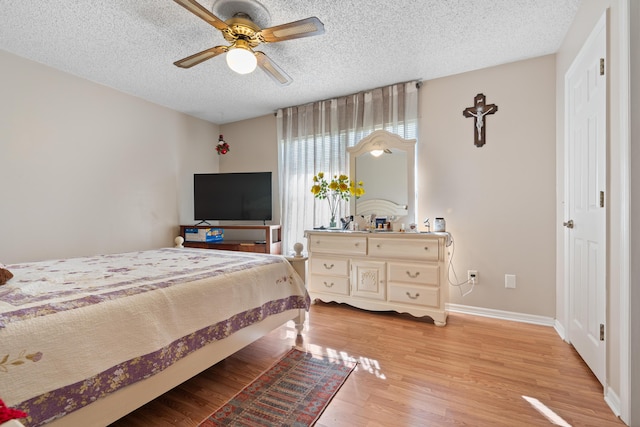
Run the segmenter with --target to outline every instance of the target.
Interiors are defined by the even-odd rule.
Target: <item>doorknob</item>
[[[563,223],[564,226],[571,229],[574,228],[574,224],[573,220],[569,220],[569,221]]]

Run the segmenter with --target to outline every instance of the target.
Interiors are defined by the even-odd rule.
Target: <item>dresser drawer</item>
[[[390,291],[389,300],[393,302],[416,305],[431,307],[439,307],[439,289],[434,287],[426,287],[407,285],[398,285],[394,284],[389,287]]]
[[[332,235],[329,233],[326,235],[313,234],[308,237],[308,251],[314,253],[326,253],[350,255],[366,255],[367,247],[367,240],[365,236],[343,235]]]
[[[311,274],[329,275],[333,275],[340,276],[338,275],[348,276],[349,272],[349,265],[348,258],[341,258],[343,259],[327,257],[317,256],[310,259],[310,270]]]
[[[348,277],[334,276],[329,276],[311,275],[309,282],[309,290],[312,292],[330,293],[344,295],[349,295],[349,281]]]
[[[373,237],[369,239],[369,255],[377,257],[386,258],[425,260],[439,260],[439,245],[437,240],[426,239],[377,238]]]
[[[408,263],[390,262],[388,265],[389,282],[399,282],[411,284],[439,286],[439,266],[426,264]]]

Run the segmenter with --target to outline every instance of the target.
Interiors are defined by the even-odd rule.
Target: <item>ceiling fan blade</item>
[[[283,86],[286,86],[292,83],[292,78],[283,71],[279,66],[269,59],[267,55],[260,51],[256,51],[255,54],[257,61],[258,66],[266,72],[274,81]]]
[[[276,42],[293,39],[312,36],[319,35],[324,33],[324,25],[316,16],[305,19],[285,24],[263,29],[258,33],[258,37],[265,42]]]
[[[198,64],[228,51],[228,46],[217,46],[212,48],[211,48],[195,54],[175,62],[174,61],[174,65],[183,68],[189,68]]]
[[[194,0],[174,0],[174,1],[205,21],[219,30],[224,30],[228,28],[227,24],[197,2]]]

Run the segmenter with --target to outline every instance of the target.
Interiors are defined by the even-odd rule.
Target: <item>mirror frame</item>
[[[407,213],[407,223],[415,223],[417,201],[416,186],[416,139],[405,139],[397,135],[384,130],[376,130],[361,140],[354,147],[348,147],[350,174],[352,180],[357,179],[356,158],[361,155],[369,152],[373,150],[395,149],[404,150],[407,154],[407,193],[408,198]],[[350,198],[350,212],[356,213],[356,197]],[[365,190],[366,192],[366,182],[363,182]]]

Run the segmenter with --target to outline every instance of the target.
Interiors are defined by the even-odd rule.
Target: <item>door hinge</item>
[[[605,337],[605,326],[604,324],[600,324],[600,341],[604,341]]]
[[[605,60],[604,58],[600,58],[600,74],[602,77],[605,73]]]
[[[600,191],[600,207],[603,208],[604,208],[605,200],[605,195],[604,191]]]

